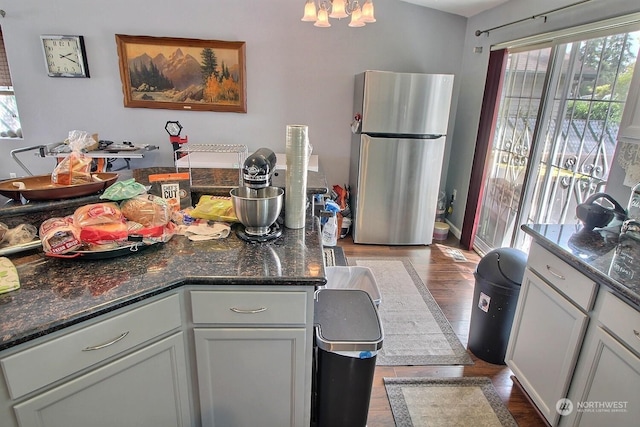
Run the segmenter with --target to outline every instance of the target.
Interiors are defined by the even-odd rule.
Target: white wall
[[[151,153],[134,167],[174,164],[171,149],[164,127],[167,120],[179,120],[192,143],[246,143],[250,151],[265,146],[284,153],[285,125],[307,123],[314,152],[318,154],[329,185],[347,183],[354,74],[369,69],[432,73],[460,73],[466,18],[394,0],[375,0],[377,23],[361,28],[349,28],[346,20],[333,22],[332,28],[322,29],[301,21],[304,1],[300,0],[189,0],[180,2],[167,0],[112,0],[99,2],[82,0],[22,0],[0,3],[7,17],[0,19],[23,128],[24,140],[0,140],[0,178],[7,178],[10,172],[25,173],[9,156],[10,149],[62,141],[73,128],[98,133],[102,139],[159,145],[161,150]],[[115,39],[118,34],[246,41],[247,114],[132,108],[124,108]],[[91,75],[89,79],[50,78],[46,75],[40,40],[40,34],[71,34],[84,36]],[[19,156],[35,174],[50,173],[54,162],[24,153]],[[456,94],[461,80],[456,78]],[[451,115],[450,130],[456,114]]]
[[[543,19],[532,20],[493,31],[488,35],[475,36],[475,31],[488,29],[574,3],[577,0],[536,0],[512,0],[505,4],[470,18],[468,23],[463,53],[463,61],[459,79],[461,84],[452,142],[450,149],[452,153],[445,186],[448,195],[456,188],[457,194],[453,215],[449,219],[458,232],[462,227],[481,108],[490,50],[492,45],[529,36],[640,11],[638,0],[595,0],[548,16],[546,24]],[[619,166],[614,166],[607,189],[625,205],[630,191],[627,187],[622,188],[622,176]],[[481,54],[473,53],[476,46],[484,48]]]

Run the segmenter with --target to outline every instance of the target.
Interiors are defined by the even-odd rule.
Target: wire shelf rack
[[[238,162],[239,184],[241,187],[243,183],[242,172],[242,166],[248,154],[248,147],[243,144],[192,144],[188,143],[184,146],[174,151],[174,162],[176,165],[176,172],[178,172],[178,167],[177,160],[186,155],[189,172],[191,177],[191,158],[190,154],[195,153],[225,153],[223,154],[236,153],[238,156]]]

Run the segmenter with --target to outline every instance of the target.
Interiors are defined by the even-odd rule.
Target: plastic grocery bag
[[[74,185],[88,183],[92,182],[91,170],[92,158],[84,153],[85,150],[95,144],[95,140],[88,132],[84,131],[73,130],[69,132],[68,142],[72,152],[56,166],[51,176],[51,180],[54,184],[67,185]]]
[[[141,184],[135,181],[135,178],[131,178],[126,180],[116,182],[107,188],[100,197],[100,199],[115,201],[127,200],[147,192],[148,188]]]
[[[239,222],[236,216],[232,201],[230,197],[226,197],[206,195],[202,195],[198,203],[190,213],[193,218],[207,219],[208,220],[230,222]]]

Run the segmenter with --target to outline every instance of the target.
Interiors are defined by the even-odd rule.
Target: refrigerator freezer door
[[[445,141],[444,137],[436,139],[411,139],[373,138],[366,135],[354,136],[353,149],[358,161],[354,172],[356,176],[351,179],[355,218],[353,226],[353,238],[355,243],[398,245],[427,245],[432,243],[433,234]]]
[[[454,76],[445,74],[430,74],[396,73],[376,71],[368,71],[356,76],[354,106],[363,110],[355,112],[362,114],[362,124],[361,133],[389,135],[445,135],[447,131],[453,87]]]

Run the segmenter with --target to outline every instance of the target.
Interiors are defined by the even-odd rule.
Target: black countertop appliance
[[[627,212],[620,204],[609,195],[604,193],[596,193],[589,197],[584,203],[580,204],[576,207],[576,215],[582,222],[585,228],[589,230],[596,228],[602,228],[607,226],[615,219],[621,222],[627,218]],[[608,207],[598,203],[595,203],[602,199],[608,201],[613,207]]]
[[[243,165],[242,173],[244,184],[244,186],[254,189],[259,189],[271,186],[271,181],[276,168],[276,156],[274,152],[267,148],[260,148],[252,154],[248,156]]]

